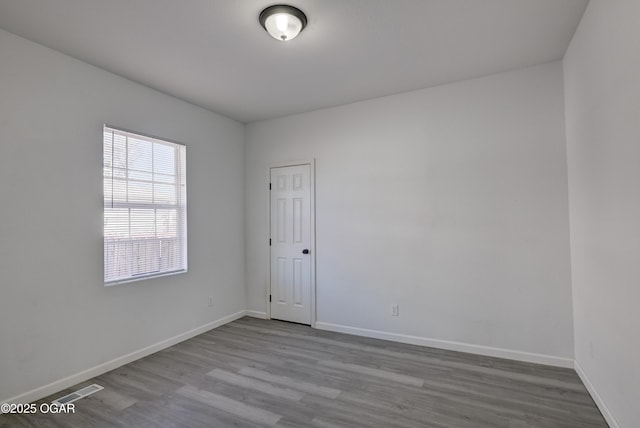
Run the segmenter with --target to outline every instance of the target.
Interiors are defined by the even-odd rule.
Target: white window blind
[[[105,126],[103,140],[104,212],[104,283],[109,285],[173,273],[185,272],[187,268],[186,199],[186,146],[115,129]]]

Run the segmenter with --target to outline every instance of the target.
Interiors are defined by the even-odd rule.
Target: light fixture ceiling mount
[[[274,38],[281,41],[288,41],[296,37],[305,27],[307,23],[307,16],[299,9],[289,5],[278,4],[267,7],[259,14],[259,21],[263,28]]]

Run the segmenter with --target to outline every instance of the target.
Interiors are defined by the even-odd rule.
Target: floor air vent
[[[57,404],[59,405],[71,403],[94,393],[103,389],[105,389],[101,386],[96,384],[92,384],[75,392],[71,393],[52,401],[53,404]]]

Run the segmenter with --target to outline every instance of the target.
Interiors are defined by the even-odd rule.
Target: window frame
[[[103,243],[103,282],[105,287],[141,281],[149,279],[180,274],[188,272],[187,199],[186,144],[167,139],[129,130],[119,127],[103,124]],[[174,239],[179,247],[181,263],[181,267],[169,270],[159,270],[136,274],[129,272],[129,276],[107,279],[107,247],[108,243],[106,227],[107,210],[114,207],[114,203],[120,209],[128,209],[129,234],[131,234],[131,209],[154,209],[154,219],[153,224],[155,229],[154,236],[138,238],[134,237],[123,238],[121,242],[131,242],[132,247],[136,241],[144,241],[148,239],[161,240],[157,235],[157,209],[176,210],[176,235]],[[111,167],[107,165],[106,153],[107,143],[105,136],[109,132],[127,137],[125,177],[124,182],[128,184],[130,180],[129,156],[128,137],[151,143],[172,147],[175,151],[174,163],[175,175],[176,203],[144,202],[114,201],[113,192],[114,165],[112,157]],[[110,201],[107,195],[107,168],[111,168],[112,187]],[[127,254],[126,263],[133,263],[134,252]],[[155,184],[163,184],[151,179],[152,189]],[[152,167],[152,177],[156,174]],[[113,151],[113,139],[110,144]],[[155,189],[150,193],[155,196]]]

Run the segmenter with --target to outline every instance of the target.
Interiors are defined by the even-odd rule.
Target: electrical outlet
[[[213,296],[209,296],[208,299],[208,305],[209,307],[213,307],[213,301],[214,303]]]
[[[399,306],[398,304],[394,304],[392,305],[391,306],[391,315],[396,317],[399,316]]]

